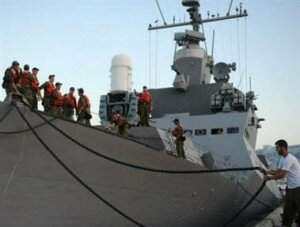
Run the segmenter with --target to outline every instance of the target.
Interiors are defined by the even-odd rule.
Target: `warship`
[[[214,60],[200,44],[206,38],[199,28],[204,23],[248,16],[247,12],[242,10],[233,15],[220,16],[203,20],[199,12],[200,5],[198,0],[183,0],[182,4],[190,15],[190,22],[185,22],[153,26],[149,25],[149,30],[180,26],[191,25],[193,29],[175,33],[176,49],[171,67],[175,74],[173,87],[150,89],[154,103],[150,127],[134,127],[138,122],[137,108],[139,99],[132,90],[131,75],[131,61],[126,55],[118,55],[113,58],[111,71],[112,83],[110,92],[100,97],[99,115],[102,127],[87,126],[67,119],[55,118],[42,112],[31,109],[22,98],[15,98],[13,102],[0,102],[0,183],[1,201],[0,212],[1,226],[242,226],[266,215],[282,203],[282,196],[275,182],[269,181],[265,183],[259,168],[268,168],[263,156],[258,156],[255,152],[257,132],[263,119],[257,117],[254,91],[245,94],[229,83],[230,72],[236,68],[236,64],[220,62],[215,64]],[[103,129],[111,120],[111,114],[117,110],[124,114],[132,125],[129,138]],[[169,131],[175,118],[179,119],[186,129],[186,138],[185,145],[186,159],[177,158],[173,138]],[[215,82],[211,83],[212,74]]]

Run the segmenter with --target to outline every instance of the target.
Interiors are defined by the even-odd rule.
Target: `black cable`
[[[241,171],[256,170],[260,169],[259,167],[239,168],[218,169],[212,170],[187,170],[183,171],[167,170],[154,169],[130,164],[111,158],[94,151],[91,149],[83,145],[76,141],[54,125],[41,115],[39,113],[35,112],[37,114],[44,120],[58,131],[74,142],[93,153],[108,160],[119,163],[120,164],[139,169],[154,172],[167,173],[176,174],[199,173],[227,172],[230,171]],[[15,105],[17,109],[21,116],[28,125],[28,126],[37,138],[51,154],[71,175],[92,193],[98,198],[126,218],[134,223],[139,226],[143,226],[143,225],[135,221],[102,198],[79,178],[58,158],[41,139],[32,128],[29,123],[23,115],[16,105]],[[266,183],[264,180],[259,189],[243,207],[227,222],[223,225],[226,226],[232,222],[253,202],[263,189],[265,187]]]
[[[263,181],[263,182],[257,191],[250,199],[240,210],[240,211],[235,214],[230,220],[226,222],[223,226],[228,226],[228,224],[232,223],[250,204],[251,206],[251,204],[261,192],[264,188],[266,184],[266,181]]]
[[[11,131],[1,132],[0,130],[0,134],[5,134],[3,135],[8,134],[15,134],[22,133],[30,131],[30,128],[26,128],[28,129],[15,131]],[[43,122],[43,123],[37,125],[32,128],[35,129],[36,129],[43,126],[47,124],[47,122]],[[55,118],[54,118],[50,120],[51,122],[55,120]]]
[[[0,118],[0,123],[5,119],[13,108],[14,107],[10,107],[8,110],[9,111],[5,111],[7,112]]]
[[[258,167],[234,168],[219,169],[209,170],[171,170],[155,169],[136,165],[124,162],[110,157],[102,154],[90,148],[79,142],[70,136],[53,124],[38,112],[31,109],[34,113],[35,113],[42,119],[59,132],[67,138],[76,144],[95,155],[110,161],[129,167],[141,170],[152,172],[164,173],[173,174],[194,174],[215,173],[222,172],[243,171],[249,171],[261,169]]]
[[[273,211],[274,210],[276,209],[274,208],[258,199],[255,199],[256,201],[257,202]],[[252,197],[253,196],[241,183],[237,181],[238,185],[250,196]]]
[[[32,127],[28,120],[27,120],[23,114],[20,110],[18,106],[14,103],[13,104],[16,108],[18,112],[22,118],[24,120],[31,131],[37,139],[43,146],[53,157],[69,174],[91,193],[103,202],[122,216],[128,220],[133,223],[137,226],[145,226],[130,217],[114,206],[102,197],[95,191],[90,187],[73,172],[59,157],[55,154],[41,138]]]

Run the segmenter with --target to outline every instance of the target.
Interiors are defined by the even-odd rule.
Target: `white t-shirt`
[[[288,172],[286,173],[287,185],[288,189],[292,189],[295,188],[300,187],[300,166],[299,162],[294,155],[293,155],[289,153],[285,158],[283,157],[279,160],[278,169],[286,170]]]

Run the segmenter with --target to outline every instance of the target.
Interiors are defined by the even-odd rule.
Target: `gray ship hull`
[[[88,185],[109,202],[135,220],[146,226],[221,226],[235,215],[259,188],[262,182],[258,172],[253,172],[251,176],[243,188],[233,180],[216,173],[212,174],[169,174],[148,172],[121,165],[96,156],[71,141],[50,126],[46,124],[36,128],[36,131],[57,156]],[[0,214],[0,226],[131,226],[135,225],[117,213],[90,193],[62,168],[46,150],[30,131],[10,134],[4,133],[27,129],[26,125],[15,108],[0,122],[0,194],[1,199]],[[176,158],[142,143],[78,124],[56,118],[53,123],[76,140],[104,155],[129,163],[157,169],[186,170],[192,170],[205,169],[205,167],[192,164],[185,160]],[[266,187],[258,197],[264,204],[256,200],[229,226],[240,226],[269,211],[270,207],[276,207],[280,201]],[[40,125],[44,121],[26,107],[19,107],[33,126]],[[0,119],[11,106],[0,102]]]

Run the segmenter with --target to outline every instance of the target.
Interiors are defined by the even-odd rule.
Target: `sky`
[[[152,88],[171,87],[175,75],[171,68],[174,52],[174,33],[183,31],[191,27],[181,27],[149,32],[147,28],[149,23],[153,24],[158,18],[158,23],[163,24],[155,0],[71,0],[42,0],[36,1],[30,0],[0,0],[0,72],[4,72],[13,60],[18,60],[22,65],[27,64],[40,69],[39,80],[45,82],[50,74],[56,74],[56,80],[63,83],[62,91],[66,93],[69,87],[83,87],[86,93],[91,99],[93,112],[98,113],[100,95],[108,92],[110,88],[110,69],[112,56],[122,53],[128,55],[133,61],[133,88],[140,90],[143,85],[147,85]],[[214,53],[215,63],[222,61],[227,63],[236,62],[238,71],[231,73],[231,82],[244,92],[249,91],[250,77],[252,88],[257,96],[256,104],[258,108],[257,115],[265,119],[258,135],[258,147],[267,144],[273,144],[278,138],[285,138],[289,144],[299,144],[300,112],[299,100],[300,96],[300,25],[300,0],[242,0],[243,9],[247,9],[250,17],[213,23],[204,24],[208,52],[211,53],[212,37],[213,30],[215,30],[215,40]],[[188,16],[181,4],[181,0],[160,0],[161,9],[167,22],[172,24],[174,15],[176,22],[188,20]],[[225,15],[228,10],[230,0],[201,0],[201,18],[207,18],[207,13]],[[235,14],[235,8],[240,2],[234,0],[231,13]],[[0,100],[4,99],[6,93],[1,88],[0,93]],[[96,113],[93,118],[96,124],[99,120]]]

